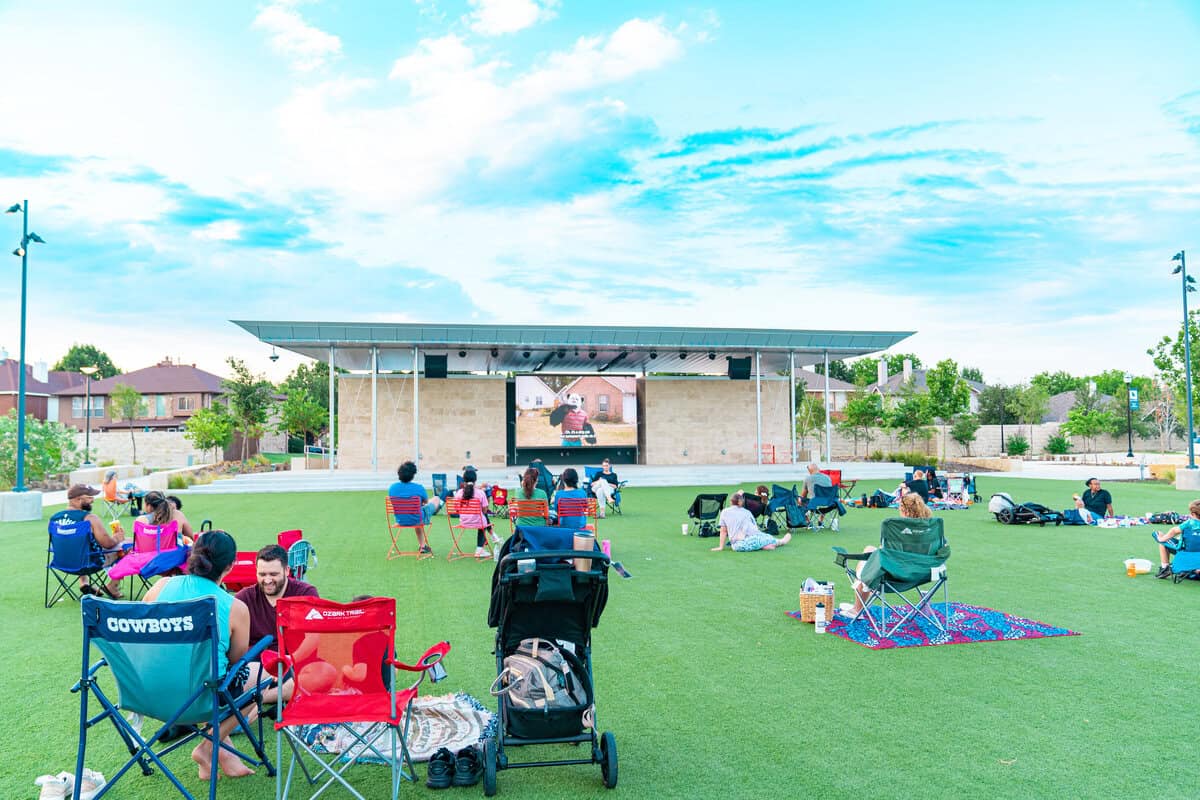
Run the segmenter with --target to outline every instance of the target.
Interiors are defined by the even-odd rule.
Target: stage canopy
[[[414,355],[446,355],[449,372],[582,373],[606,371],[626,373],[726,374],[728,358],[760,357],[763,375],[786,371],[792,366],[807,366],[829,360],[849,358],[881,351],[911,336],[913,332],[656,327],[513,325],[251,321],[233,322],[268,345],[327,362],[332,356],[335,366],[354,371],[371,371],[373,349],[377,347],[379,371],[411,371]]]

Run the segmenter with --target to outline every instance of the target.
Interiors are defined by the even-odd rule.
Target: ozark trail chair
[[[945,538],[942,519],[891,518],[881,523],[881,541],[879,549],[867,553],[851,554],[841,547],[834,547],[836,564],[844,568],[863,607],[850,622],[865,616],[877,636],[889,637],[920,615],[942,632],[949,628],[947,578],[945,564],[951,552]],[[940,619],[932,601],[940,588],[943,601]],[[860,561],[865,562],[860,575],[856,573],[856,564]],[[865,589],[855,583],[860,580]]]

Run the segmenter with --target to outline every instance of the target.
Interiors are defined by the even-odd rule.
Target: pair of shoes
[[[419,548],[419,553],[422,555],[432,555],[433,552],[430,546],[426,545]]]
[[[89,584],[84,584],[80,583],[78,587],[81,595],[101,596],[101,593]]]
[[[429,761],[426,786],[433,789],[447,788],[452,785],[458,787],[467,787],[476,785],[482,776],[484,769],[482,758],[476,747],[468,747],[460,750],[456,756],[444,747],[438,750]]]
[[[73,789],[74,780],[72,774],[65,772],[61,772],[56,775],[44,775],[35,779],[35,785],[42,787],[37,800],[58,800],[69,797]]]
[[[486,558],[489,556],[489,552],[486,547],[478,546],[474,553],[474,557],[478,559]]]
[[[1165,565],[1160,568],[1155,578],[1164,579],[1171,577],[1172,573],[1172,569],[1170,565]]]
[[[106,784],[106,778],[99,772],[85,768],[82,777],[79,788],[79,800],[92,800]]]
[[[437,750],[430,760],[428,765],[426,787],[433,789],[450,788],[455,772],[455,757],[448,749],[443,747]]]

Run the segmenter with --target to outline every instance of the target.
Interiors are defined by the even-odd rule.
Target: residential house
[[[1053,395],[1049,399],[1047,410],[1040,421],[1044,423],[1063,423],[1067,421],[1068,413],[1077,403],[1077,393],[1072,390]],[[1111,395],[1100,394],[1096,399],[1097,408],[1107,408],[1116,400]],[[1119,409],[1123,416],[1124,412],[1123,407]]]
[[[79,373],[49,370],[45,362],[25,363],[26,379],[26,414],[40,420],[56,421],[60,418],[58,393],[77,386],[82,387],[86,377]],[[19,386],[19,360],[7,358],[7,354],[0,350],[0,416],[4,416],[17,409]]]
[[[926,377],[927,370],[913,368],[910,360],[904,359],[902,372],[888,376],[886,360],[880,359],[878,367],[878,381],[868,386],[867,391],[882,395],[886,406],[889,400],[899,395],[904,385],[911,380],[917,393],[926,393],[928,389]],[[966,380],[970,392],[969,399],[969,412],[978,413],[980,395],[985,387],[981,382]]]
[[[516,400],[517,408],[523,411],[531,411],[545,408],[550,410],[554,405],[555,391],[551,388],[539,377],[535,375],[520,375],[515,378]]]
[[[636,378],[625,376],[585,375],[571,382],[557,394],[558,401],[563,403],[568,395],[577,393],[582,399],[584,409],[592,419],[614,423],[635,423],[637,418],[636,409]]]
[[[851,395],[857,388],[854,384],[834,378],[829,378],[829,410],[831,414],[841,412],[846,407]],[[805,386],[805,394],[824,403],[825,381],[825,376],[810,370],[798,369],[795,374],[796,384],[803,382]]]
[[[110,394],[117,384],[131,386],[143,396],[143,414],[134,420],[133,425],[144,430],[181,430],[189,417],[199,409],[210,406],[223,392],[220,377],[191,365],[173,363],[169,358],[153,366],[101,380],[93,380],[90,387],[92,407],[91,418],[92,429],[99,431],[126,427],[128,423],[117,418],[113,412]],[[85,404],[86,387],[81,383],[58,392],[60,403],[59,421],[83,430],[87,419]]]

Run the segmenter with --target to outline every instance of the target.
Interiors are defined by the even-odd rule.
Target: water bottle
[[[818,602],[815,608],[814,618],[815,626],[815,633],[822,634],[826,632],[826,611],[824,603]]]

